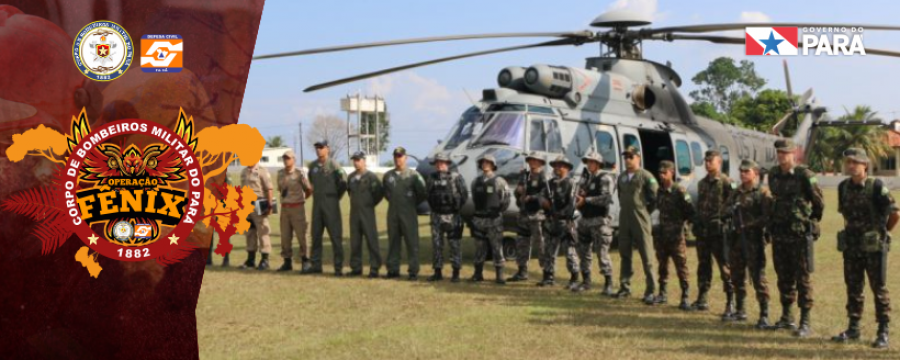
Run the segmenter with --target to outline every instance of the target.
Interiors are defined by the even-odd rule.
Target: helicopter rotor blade
[[[481,39],[530,37],[582,38],[589,38],[593,36],[592,32],[588,30],[577,32],[534,32],[512,33],[495,33],[445,36],[428,37],[404,39],[388,41],[355,44],[318,48],[298,51],[279,53],[256,56],[251,59],[255,60],[306,55],[333,52],[387,46],[411,44],[435,42]]]
[[[570,38],[532,44],[493,49],[463,54],[415,63],[389,68],[323,83],[311,86],[305,89],[304,92],[311,92],[343,84],[405,70],[456,60],[473,57],[493,54],[534,48],[555,46],[572,45],[581,45],[585,41],[581,39]]]
[[[787,60],[783,60],[784,75],[785,77],[787,94],[790,102],[796,107],[796,105],[794,102],[792,89],[791,82],[788,65]]]
[[[863,28],[866,30],[877,30],[900,31],[900,26],[847,24],[800,23],[730,23],[728,24],[715,24],[693,25],[679,26],[656,28],[646,28],[638,30],[642,33],[647,34],[671,33],[676,32],[695,33],[716,32],[734,30],[743,30],[747,27],[825,27],[850,28],[854,27],[859,28]]]
[[[681,40],[692,40],[707,41],[712,43],[723,44],[744,45],[745,39],[743,38],[713,35],[697,35],[675,34],[663,34],[663,37],[653,37],[648,39],[655,40],[664,40],[668,41]]]

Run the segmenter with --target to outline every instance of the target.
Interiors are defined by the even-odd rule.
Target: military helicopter
[[[675,162],[680,183],[696,196],[697,182],[706,175],[703,158],[706,150],[717,149],[722,153],[724,173],[737,178],[740,159],[753,159],[766,169],[777,164],[773,145],[788,122],[798,127],[792,140],[798,145],[797,158],[804,159],[818,127],[841,124],[825,121],[825,107],[820,106],[811,88],[795,103],[786,62],[785,71],[787,89],[793,108],[767,133],[736,127],[695,115],[679,91],[683,80],[671,67],[643,58],[642,45],[644,41],[703,41],[716,44],[745,45],[745,38],[704,34],[711,32],[742,30],[747,26],[838,27],[864,26],[866,30],[900,30],[892,26],[790,23],[747,23],[692,25],[657,28],[643,27],[651,23],[646,17],[626,10],[618,10],[600,14],[590,25],[607,31],[500,33],[419,38],[331,47],[259,56],[255,60],[405,44],[493,38],[542,37],[554,40],[531,44],[474,52],[380,70],[311,86],[304,91],[309,92],[404,70],[466,58],[540,47],[578,46],[590,43],[601,43],[601,56],[587,58],[585,68],[539,64],[528,67],[512,66],[502,69],[497,77],[498,87],[483,90],[482,98],[464,112],[449,133],[416,168],[422,175],[434,172],[429,160],[438,152],[449,153],[457,170],[469,182],[479,175],[475,159],[486,153],[493,154],[498,163],[497,173],[515,187],[527,152],[536,151],[548,159],[563,154],[578,167],[572,172],[576,175],[582,171],[581,157],[594,148],[603,156],[605,170],[621,172],[620,152],[627,146],[642,148],[642,166],[655,174],[662,159]],[[506,214],[506,229],[514,230],[517,210],[514,203]],[[900,52],[866,48],[867,54],[899,57]],[[472,214],[471,200],[463,210],[464,217]],[[614,224],[618,224],[618,205],[613,203]]]

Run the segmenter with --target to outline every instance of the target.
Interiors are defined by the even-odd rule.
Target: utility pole
[[[299,141],[300,145],[299,150],[300,152],[301,166],[304,166],[304,161],[305,161],[304,157],[303,134],[302,122],[300,122],[299,125]]]

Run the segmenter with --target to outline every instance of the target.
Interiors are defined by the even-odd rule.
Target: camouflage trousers
[[[603,217],[598,217],[594,218],[582,218],[578,225],[578,231],[577,254],[580,261],[580,268],[583,274],[591,271],[593,252],[597,251],[599,265],[601,274],[605,276],[612,276],[613,274],[611,259],[609,253],[613,235],[613,228],[609,225],[610,219]]]
[[[723,252],[724,245],[722,236],[705,237],[697,236],[696,245],[698,257],[698,268],[697,272],[698,282],[698,286],[700,293],[708,292],[711,287],[713,272],[712,263],[714,259],[718,266],[720,277],[723,283],[723,288],[726,293],[732,293],[731,273],[727,258]]]
[[[889,321],[891,308],[889,294],[886,284],[886,279],[882,277],[881,269],[883,258],[881,252],[844,251],[843,255],[844,263],[844,278],[847,289],[847,303],[846,308],[849,318],[859,320],[862,316],[865,298],[864,291],[865,281],[867,276],[874,296],[876,316],[877,321]]]
[[[474,265],[483,265],[486,260],[488,251],[492,253],[493,262],[494,268],[500,268],[504,267],[505,261],[503,250],[503,240],[502,236],[503,222],[502,215],[495,218],[479,217],[476,216],[471,220],[474,228],[473,235],[475,242],[475,254]]]
[[[730,246],[730,257],[729,262],[731,273],[731,282],[738,299],[744,299],[747,295],[746,282],[747,273],[749,269],[750,280],[754,288],[757,300],[761,303],[769,301],[768,283],[765,274],[766,262],[764,241],[761,233],[757,232],[748,231],[745,235],[748,243],[747,255],[746,258],[741,244],[739,235],[735,235]]]
[[[432,213],[430,222],[432,231],[433,253],[433,269],[439,269],[443,268],[444,256],[443,250],[445,241],[449,246],[450,256],[450,261],[453,269],[461,269],[461,241],[463,229],[463,224],[461,216],[457,214],[440,214]]]
[[[527,267],[528,261],[530,260],[532,248],[535,247],[540,251],[544,248],[543,224],[544,216],[541,214],[528,215],[520,214],[518,221],[518,236],[516,240],[516,262],[519,267]],[[543,257],[539,259],[541,268],[544,268]]]
[[[654,246],[658,263],[658,275],[659,277],[658,282],[661,287],[666,285],[668,281],[669,270],[668,267],[669,259],[671,259],[674,266],[677,277],[682,283],[688,283],[689,271],[687,264],[686,250],[686,241],[683,232],[675,234],[653,234]]]
[[[575,241],[577,237],[574,220],[557,220],[551,219],[546,221],[547,229],[547,237],[541,258],[543,271],[554,275],[555,271],[556,258],[562,246],[566,254],[566,267],[570,274],[579,274],[579,261],[575,246]]]
[[[783,236],[776,235],[773,239],[773,260],[777,277],[777,284],[779,291],[782,306],[791,306],[797,300],[801,309],[808,309],[813,307],[813,290],[807,257],[807,244],[805,239],[799,237]]]

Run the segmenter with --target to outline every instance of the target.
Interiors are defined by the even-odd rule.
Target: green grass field
[[[732,358],[766,358],[883,359],[899,357],[897,337],[891,339],[892,350],[873,350],[868,346],[875,336],[874,308],[868,291],[862,341],[845,345],[832,344],[828,339],[846,327],[842,258],[836,250],[835,235],[843,223],[836,211],[836,191],[826,190],[827,206],[816,251],[816,271],[813,276],[815,304],[812,314],[813,338],[800,340],[785,332],[753,330],[758,312],[754,297],[748,296],[748,323],[723,323],[718,319],[725,303],[720,283],[715,283],[711,292],[711,312],[687,313],[676,309],[679,290],[672,288],[674,272],[670,271],[669,306],[644,306],[636,295],[626,301],[601,297],[596,289],[586,294],[572,294],[559,285],[549,289],[535,287],[535,279],[540,277],[536,258],[530,265],[532,281],[501,286],[492,284],[493,272],[486,271],[487,282],[476,284],[427,283],[423,279],[431,274],[431,240],[425,216],[420,219],[420,261],[423,266],[419,282],[334,277],[331,273],[331,246],[325,239],[325,275],[312,276],[236,269],[246,258],[244,236],[233,237],[232,268],[220,268],[221,257],[216,255],[214,268],[207,267],[197,308],[200,357],[211,359],[372,359],[391,358],[414,359],[470,359],[491,358],[526,359],[645,358],[673,359]],[[773,300],[770,319],[773,323],[781,315],[770,246],[767,273]],[[281,265],[278,216],[272,216],[273,269]],[[463,277],[471,276],[472,240],[465,237]],[[385,203],[379,207],[382,254],[386,254]],[[692,246],[689,250],[693,299],[696,295],[696,252]],[[632,282],[635,295],[643,294],[643,276],[638,266]],[[561,278],[567,278],[562,257],[557,259]],[[345,241],[345,272],[349,256],[349,241]],[[895,275],[900,267],[895,261],[888,272]],[[613,262],[618,277],[618,256],[614,251]],[[507,276],[511,274],[515,263],[507,262]],[[897,277],[888,279],[892,291]],[[349,236],[345,213],[345,239]]]

